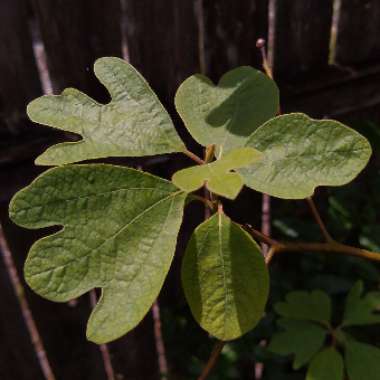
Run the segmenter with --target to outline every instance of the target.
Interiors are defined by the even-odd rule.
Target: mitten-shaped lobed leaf
[[[375,324],[380,323],[380,316],[378,313],[380,309],[380,292],[371,292],[362,297],[363,289],[363,283],[359,280],[353,287],[350,291],[347,297],[345,311],[344,310],[343,326],[364,325]]]
[[[204,146],[215,144],[219,153],[225,153],[233,149],[243,146],[253,131],[266,121],[275,116],[279,108],[279,91],[274,81],[259,71],[247,66],[243,66],[234,69],[223,75],[216,87],[209,78],[199,74],[193,75],[183,82],[176,93],[175,100],[176,108],[184,122],[186,127],[197,142]]]
[[[102,288],[102,295],[89,320],[87,331],[88,338],[94,342],[101,343],[116,339],[136,326],[148,311],[160,291],[171,263],[176,245],[178,231],[181,223],[184,203],[186,195],[165,180],[128,168],[102,164],[66,166],[49,170],[40,176],[29,186],[18,193],[13,199],[10,206],[10,216],[14,222],[27,228],[38,228],[59,225],[65,226],[62,230],[38,241],[31,248],[25,267],[25,279],[34,291],[51,300],[61,302],[77,297],[95,287]]]
[[[241,227],[234,223],[226,216],[222,212],[218,212],[199,226],[192,235],[183,260],[182,273],[182,280],[184,291],[194,317],[201,326],[212,335],[222,340],[231,340],[239,337],[254,327],[263,315],[268,295],[269,285],[268,271],[258,245]]]
[[[342,356],[335,348],[331,347],[327,348],[316,355],[310,364],[306,377],[306,380],[344,380],[344,366]]]
[[[314,120],[303,114],[288,114],[271,119],[252,134],[245,145],[263,152],[263,159],[245,168],[239,170],[243,177],[245,184],[255,190],[285,199],[301,199],[311,196],[316,186],[339,186],[350,182],[366,166],[371,154],[371,148],[369,143],[362,135],[338,122],[330,120]]]
[[[261,154],[257,150],[250,148],[239,148],[230,152],[218,160],[208,164],[195,166],[178,171],[174,174],[172,179],[173,183],[181,189],[189,193],[199,189],[205,184],[210,191],[214,193],[234,200],[241,190],[244,184],[242,179],[239,173],[231,172],[231,170],[243,167],[257,161],[261,158]]]
[[[294,354],[293,369],[297,370],[309,362],[316,353],[323,347],[327,333],[327,330],[321,326],[309,321],[285,319],[280,319],[277,324],[284,330],[273,335],[268,349],[273,352],[282,355],[287,355]]]
[[[134,67],[121,59],[114,57],[105,57],[99,59],[95,62],[94,69],[95,74],[99,80],[107,89],[112,97],[111,102],[105,105],[98,103],[83,93],[73,88],[65,89],[61,95],[55,96],[50,95],[37,98],[28,105],[27,112],[31,120],[35,122],[81,135],[83,139],[78,142],[68,142],[54,145],[37,158],[36,163],[40,165],[58,165],[92,159],[120,156],[143,156],[182,151],[185,147],[176,132],[169,115],[145,80]]]
[[[330,323],[331,317],[331,299],[327,294],[318,290],[316,290],[310,293],[303,291],[294,291],[287,294],[284,302],[275,303],[275,311],[283,317],[291,319],[315,321],[327,325]]]

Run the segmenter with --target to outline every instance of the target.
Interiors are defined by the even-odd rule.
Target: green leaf
[[[367,140],[357,132],[336,121],[328,120],[314,120],[303,114],[296,113],[276,117],[270,120],[254,132],[245,145],[263,152],[263,159],[245,168],[238,170],[242,175],[246,185],[255,190],[277,197],[287,199],[301,199],[311,196],[317,186],[338,186],[343,185],[353,180],[366,165],[371,155],[371,147]]]
[[[267,269],[259,247],[250,235],[221,212],[218,212],[199,226],[192,235],[183,260],[182,273],[182,281],[185,294],[193,315],[197,322],[207,331],[214,336],[222,340],[231,340],[239,337],[254,327],[263,315],[269,289],[269,278]]]
[[[177,110],[184,122],[186,127],[197,142],[204,146],[215,144],[220,154],[243,146],[253,131],[276,114],[279,108],[279,91],[274,81],[259,71],[247,66],[242,66],[228,72],[222,76],[217,86],[207,77],[197,74],[186,79],[179,88],[175,97],[175,105]]]
[[[301,320],[306,320],[318,322],[325,324],[329,324],[331,319],[331,299],[327,294],[318,290],[309,293],[305,291],[295,291],[291,292],[286,295],[286,301],[275,304],[274,308],[277,313],[286,318]]]
[[[274,334],[268,348],[269,350],[280,355],[287,355],[294,354],[295,356],[293,364],[293,369],[297,370],[310,361],[313,356],[323,347],[327,332],[324,328],[312,322],[306,321],[298,321],[286,319],[280,319],[277,324],[285,330]]]
[[[33,229],[58,225],[65,226],[59,232],[38,241],[32,246],[25,265],[25,278],[32,289],[42,296],[53,301],[64,302],[81,295],[93,288],[102,288],[102,295],[89,320],[87,331],[88,339],[98,343],[108,342],[121,336],[136,326],[147,312],[158,295],[170,266],[176,245],[177,235],[181,222],[186,195],[169,182],[145,173],[118,166],[96,164],[67,166],[49,170],[37,178],[31,185],[17,193],[10,204],[10,217],[18,225]]]
[[[78,142],[68,142],[54,145],[37,158],[36,163],[40,165],[60,165],[84,160],[120,156],[143,156],[182,151],[185,147],[176,132],[169,115],[143,77],[129,64],[121,59],[113,57],[106,57],[96,60],[94,67],[95,75],[110,93],[112,100],[107,105],[100,104],[78,90],[71,88],[64,90],[62,94],[57,96],[43,96],[33,101],[28,105],[27,112],[31,120],[35,122],[81,135],[83,139]]]
[[[234,200],[241,190],[244,184],[240,174],[230,171],[234,169],[246,166],[260,159],[261,153],[251,148],[239,148],[230,152],[218,160],[208,164],[195,166],[181,170],[175,173],[172,180],[175,185],[181,189],[189,193],[199,189],[205,184],[210,191],[214,193]]]
[[[350,380],[380,380],[380,349],[374,346],[358,342],[354,340],[349,340],[346,342],[345,353],[345,362],[348,374]]]
[[[312,361],[307,371],[306,380],[343,380],[344,376],[344,366],[342,357],[340,353],[336,351],[334,347],[330,347],[317,354]],[[360,379],[364,380],[364,378]]]
[[[355,285],[352,288],[347,297],[343,321],[343,326],[366,325],[380,323],[380,315],[375,315],[374,312],[379,312],[380,308],[380,292],[371,292],[362,297],[363,291],[363,285],[362,281],[357,281]]]

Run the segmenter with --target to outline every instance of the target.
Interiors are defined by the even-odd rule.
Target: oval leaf
[[[250,235],[221,212],[218,212],[199,226],[192,235],[183,260],[182,273],[182,280],[184,291],[194,317],[201,326],[212,335],[222,340],[229,340],[237,338],[253,328],[263,315],[269,289],[269,278],[267,269],[259,247]]]
[[[341,354],[334,349],[335,348],[330,347],[317,354],[311,362],[306,376],[306,380],[343,380],[344,374],[344,369],[343,360]]]
[[[275,115],[279,108],[279,91],[274,81],[259,71],[247,66],[243,66],[234,69],[223,75],[216,87],[209,78],[199,74],[193,75],[185,80],[178,89],[175,98],[175,105],[177,110],[184,122],[186,127],[197,142],[204,146],[215,144],[220,152],[225,153],[233,149],[244,146],[245,142],[255,129]]]
[[[235,199],[241,190],[244,184],[240,174],[230,171],[232,170],[246,166],[260,159],[261,153],[251,148],[239,148],[230,152],[218,160],[208,164],[195,166],[178,171],[173,176],[172,180],[175,185],[181,189],[189,193],[199,189],[205,184],[210,191],[214,193],[230,199]]]
[[[52,127],[81,135],[83,139],[78,142],[70,142],[54,145],[37,158],[36,164],[43,165],[58,165],[92,159],[121,156],[143,156],[182,151],[185,147],[176,132],[170,116],[145,80],[134,67],[123,60],[115,57],[105,57],[97,60],[94,66],[95,74],[99,80],[108,90],[112,98],[111,102],[105,105],[98,103],[80,91],[71,88],[64,90],[62,94],[57,96],[48,95],[38,98],[30,103],[27,108],[28,115],[32,121]]]
[[[245,168],[239,170],[243,177],[245,184],[255,190],[277,197],[287,199],[301,199],[311,196],[316,186],[338,186],[343,185],[353,180],[366,165],[371,155],[371,148],[369,143],[362,135],[338,122],[330,120],[314,120],[303,114],[289,114],[281,116],[272,119],[256,130],[248,140],[246,145],[263,152],[263,159]]]
[[[87,331],[88,338],[99,344],[118,338],[136,326],[148,311],[160,291],[172,260],[182,217],[185,195],[169,182],[136,170],[109,165],[76,165],[52,169],[39,176],[30,186],[20,191],[13,199],[10,206],[10,216],[14,222],[27,228],[39,228],[57,225],[65,226],[59,232],[38,241],[32,246],[25,265],[25,278],[32,289],[42,296],[54,301],[63,302],[79,296],[96,287],[102,288],[102,295],[89,320]]]

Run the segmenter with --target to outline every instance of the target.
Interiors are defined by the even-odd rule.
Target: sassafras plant
[[[97,343],[109,342],[125,334],[136,326],[146,314],[159,293],[172,262],[184,208],[189,200],[200,199],[213,211],[212,216],[195,229],[186,249],[182,269],[183,288],[194,317],[203,329],[223,341],[234,339],[254,328],[264,313],[269,291],[268,264],[274,253],[303,249],[302,243],[279,243],[247,226],[240,226],[223,212],[223,198],[235,199],[244,185],[261,192],[284,199],[303,199],[311,196],[317,186],[338,186],[351,182],[366,165],[371,155],[371,146],[362,135],[338,122],[330,120],[315,120],[299,113],[276,116],[279,109],[279,91],[274,81],[261,72],[246,66],[234,69],[225,74],[216,85],[203,75],[193,75],[181,84],[175,97],[176,108],[189,132],[208,151],[205,161],[188,151],[176,132],[171,118],[143,77],[128,63],[118,58],[106,57],[95,61],[94,73],[112,96],[109,104],[100,104],[78,90],[68,88],[59,96],[43,96],[31,102],[27,110],[30,119],[38,123],[81,135],[81,141],[60,143],[51,147],[35,160],[38,165],[53,166],[15,195],[10,204],[10,216],[17,225],[33,229],[61,225],[59,232],[41,239],[32,246],[25,265],[25,279],[32,289],[42,296],[53,301],[64,302],[79,296],[94,288],[101,288],[103,294],[88,321],[87,338]],[[138,170],[107,164],[73,164],[81,161],[111,157],[149,156],[179,151],[193,158],[197,165],[175,173],[171,182]],[[323,243],[309,243],[308,250],[344,253],[378,260],[376,254],[330,241]],[[265,261],[260,248],[253,237],[271,244],[270,254]],[[209,200],[192,193],[205,185],[212,194]]]

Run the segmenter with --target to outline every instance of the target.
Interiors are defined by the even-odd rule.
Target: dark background
[[[268,56],[281,91],[282,112],[301,111],[313,117],[333,117],[357,129],[369,138],[375,153],[368,168],[352,185],[344,188],[317,191],[316,200],[332,234],[343,242],[380,251],[378,213],[380,202],[378,193],[380,128],[380,2],[376,0],[61,0],[0,0],[0,221],[20,277],[28,248],[42,233],[19,229],[8,220],[7,210],[10,197],[44,169],[33,165],[34,158],[52,143],[76,137],[31,124],[25,116],[26,103],[44,93],[58,93],[66,87],[75,87],[101,101],[107,101],[108,96],[93,75],[92,66],[96,58],[109,55],[127,58],[144,75],[172,114],[179,131],[190,149],[201,154],[201,150],[187,134],[173,110],[173,96],[178,85],[188,76],[201,71],[216,81],[226,71],[240,65],[250,65],[261,69],[261,57],[254,44],[259,37],[268,40]],[[293,374],[287,362],[267,355],[258,345],[269,338],[273,330],[272,303],[292,289],[324,289],[336,298],[338,314],[341,299],[356,279],[363,278],[367,288],[376,288],[380,282],[376,266],[351,258],[306,256],[285,256],[275,262],[272,268],[272,293],[267,315],[256,330],[226,347],[213,379],[298,379],[299,374]],[[85,326],[90,310],[90,301],[87,295],[69,304],[53,304],[32,293],[25,284],[25,296],[43,342],[56,379],[106,379],[101,352],[97,346],[85,340]],[[211,349],[213,342],[194,322],[183,299],[178,272],[182,251],[193,228],[203,217],[203,208],[192,204],[186,211],[187,221],[181,231],[176,258],[160,298],[162,329],[171,379],[195,379]],[[44,378],[9,276],[9,267],[0,259],[0,380],[32,380]],[[152,318],[149,314],[136,330],[108,346],[117,379],[160,379]],[[271,229],[276,238],[319,240],[320,235],[303,201],[285,202],[272,199]],[[234,204],[226,204],[226,212],[241,222],[248,222],[260,229],[262,203],[260,194],[245,190]],[[163,156],[157,159],[141,160],[126,159],[111,161],[132,166],[142,165],[144,169],[169,178],[176,169],[189,164],[188,158]],[[264,363],[264,372],[255,376],[256,363]],[[376,340],[377,334],[372,330],[371,339]]]

